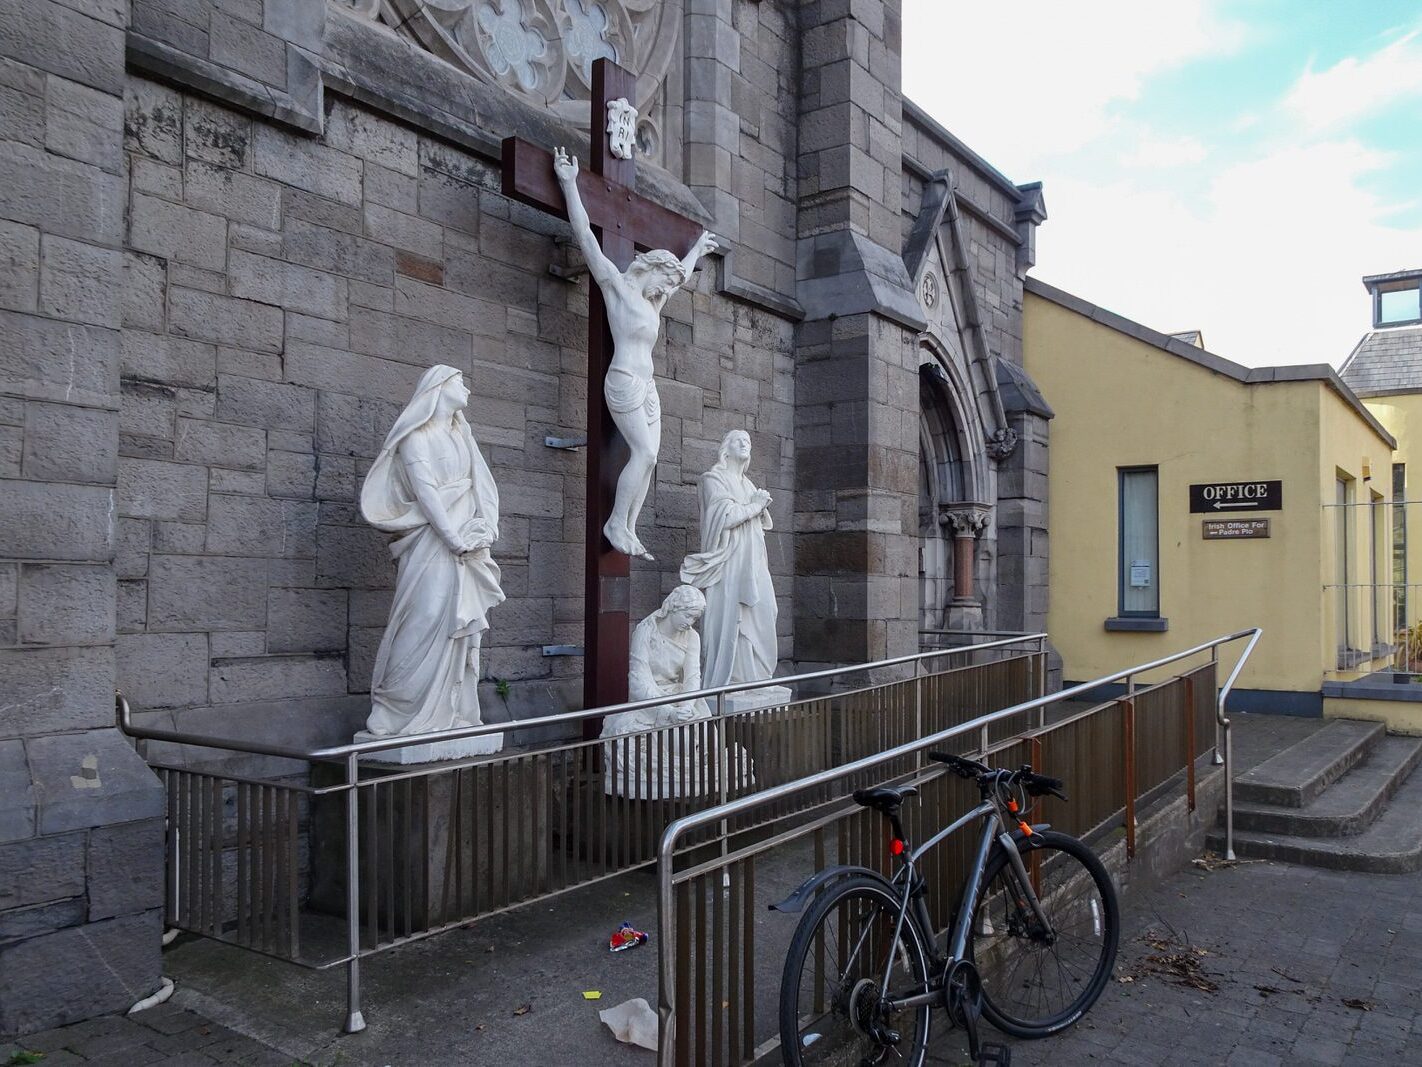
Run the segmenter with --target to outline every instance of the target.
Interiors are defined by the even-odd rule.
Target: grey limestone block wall
[[[807,316],[799,328],[796,407],[797,499],[796,657],[802,664],[853,663],[916,650],[918,617],[917,541],[918,429],[917,332],[924,326],[900,252],[902,241],[901,171],[903,130],[900,85],[901,19],[897,2],[843,4],[822,0],[801,5],[800,136],[798,146],[798,296]]]
[[[119,431],[120,288],[126,182],[122,141],[126,4],[37,2],[0,6],[0,795],[0,1035],[34,1030],[125,1007],[157,989],[161,924],[161,786],[113,727],[116,582],[113,567]]]
[[[439,361],[466,371],[473,393],[468,415],[501,489],[501,539],[495,550],[509,599],[491,616],[484,673],[556,700],[582,665],[576,658],[542,656],[541,645],[581,643],[584,468],[582,454],[546,447],[545,438],[579,434],[586,401],[586,280],[572,284],[547,271],[567,258],[564,223],[504,199],[495,165],[341,98],[332,98],[319,140],[289,133],[253,116],[137,78],[129,91],[127,147],[132,170],[118,480],[120,679],[135,679],[134,699],[142,708],[235,706],[283,699],[297,711],[359,714],[394,583],[386,538],[358,516],[358,486],[422,369]],[[669,302],[660,349],[664,445],[643,537],[662,562],[696,549],[697,476],[713,463],[722,435],[732,428],[752,431],[754,477],[777,497],[778,526],[789,530],[792,332],[783,319],[717,294],[708,270]],[[634,570],[634,611],[649,611],[676,576],[668,564]],[[786,583],[792,566],[787,534],[772,537],[771,566]]]
[[[131,74],[127,85],[125,158],[132,177],[126,232],[120,455],[118,461],[118,672],[141,709],[163,709],[161,720],[304,741],[334,740],[359,725],[394,576],[385,538],[358,516],[358,486],[421,370],[439,361],[466,371],[473,393],[468,416],[502,491],[501,539],[495,549],[508,599],[492,616],[483,659],[485,717],[494,720],[562,710],[576,700],[581,660],[542,655],[542,645],[582,643],[584,457],[543,443],[583,432],[585,403],[587,278],[569,282],[548,267],[577,266],[565,223],[502,197],[496,140],[507,133],[576,146],[585,134],[498,97],[382,27],[341,16],[331,7],[324,60],[362,99],[326,87],[318,136],[245,105],[230,84],[218,100],[191,90],[203,52],[184,58],[179,87]],[[773,297],[793,259],[793,242],[781,235],[795,104],[782,90],[794,66],[787,4],[687,5],[689,71],[686,170],[689,189],[731,189],[726,161],[735,151],[738,188],[760,191],[708,225],[731,236],[733,252],[669,301],[657,357],[664,412],[661,461],[641,532],[661,563],[633,566],[633,616],[649,612],[676,580],[676,562],[699,546],[697,481],[731,428],[752,432],[752,477],[775,496],[770,554],[775,585],[788,599],[793,573],[793,322]],[[441,93],[489,94],[489,128],[458,130],[449,114],[379,93],[398,69],[407,89],[427,80]],[[793,614],[783,613],[783,654],[790,655]],[[510,683],[508,700],[495,693],[494,678]]]

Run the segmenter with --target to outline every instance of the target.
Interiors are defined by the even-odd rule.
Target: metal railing
[[[654,863],[661,831],[678,819],[902,745],[989,707],[1042,694],[1045,675],[1045,634],[1017,634],[987,642],[964,632],[963,644],[870,663],[629,703],[429,734],[306,748],[137,725],[125,698],[116,699],[118,726],[133,739],[304,762],[298,773],[266,777],[150,759],[165,785],[168,799],[167,924],[313,969],[347,968],[346,1030],[362,1030],[360,964],[367,956]],[[559,731],[578,736],[483,756],[420,765],[374,764],[361,758],[393,749],[495,734],[544,738]],[[707,717],[582,741],[584,720],[703,699],[715,710]],[[808,792],[798,800],[684,835],[682,848],[724,852],[726,837],[824,801]],[[776,705],[735,710],[732,696],[772,685],[825,690]]]
[[[1402,675],[1422,674],[1422,554],[1411,551],[1422,532],[1421,500],[1404,500],[1399,468],[1394,466],[1393,499],[1374,498],[1366,482],[1356,488],[1370,499],[1323,503],[1324,537],[1332,537],[1333,560],[1326,560],[1322,619],[1337,657],[1324,664],[1324,678],[1350,677],[1364,670]]]
[[[659,1063],[746,1064],[776,1048],[774,991],[757,982],[756,960],[782,958],[794,923],[756,924],[766,905],[830,862],[862,864],[890,874],[880,817],[848,800],[854,789],[893,780],[916,783],[921,793],[905,817],[910,838],[920,840],[974,804],[967,785],[924,757],[929,748],[970,743],[974,754],[1007,764],[1026,763],[1069,781],[1074,800],[1057,824],[1080,836],[1099,834],[1119,818],[1128,860],[1136,854],[1136,808],[1155,799],[1182,770],[1189,808],[1195,807],[1195,766],[1212,748],[1223,751],[1227,850],[1232,857],[1232,754],[1225,700],[1262,633],[1255,627],[1049,695],[1044,694],[919,736],[900,745],[677,819],[664,830],[658,849]],[[969,858],[952,838],[925,858],[930,912],[940,930],[948,924],[956,903],[951,895]],[[757,834],[725,836],[719,856],[686,855],[682,842],[708,827],[730,825],[788,805],[795,813],[776,822],[761,821]],[[1088,697],[1095,689],[1122,683],[1123,695],[1086,709],[1048,718],[1049,705]],[[1206,654],[1208,659],[1164,681],[1138,687],[1140,676]],[[1248,641],[1224,683],[1217,688],[1220,646]],[[821,802],[809,806],[796,803],[807,796]]]

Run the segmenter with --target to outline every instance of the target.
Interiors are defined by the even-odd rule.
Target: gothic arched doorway
[[[955,595],[953,547],[950,530],[945,529],[943,519],[945,507],[966,500],[966,476],[961,435],[947,391],[947,384],[941,371],[931,364],[920,367],[919,555],[920,629],[943,629],[946,624],[947,606]]]

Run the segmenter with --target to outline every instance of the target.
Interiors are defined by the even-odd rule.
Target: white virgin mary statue
[[[396,586],[389,620],[376,657],[371,687],[372,710],[359,740],[446,730],[481,724],[478,691],[480,645],[490,610],[505,599],[489,548],[498,538],[499,500],[497,488],[462,410],[471,396],[457,368],[432,366],[421,378],[413,396],[392,427],[361,489],[361,511],[370,524],[395,536],[389,549],[397,564]],[[400,762],[499,751],[503,735],[489,736],[376,754]]]
[[[765,533],[772,525],[769,494],[753,485],[746,474],[751,454],[750,436],[743,430],[733,430],[724,437],[716,464],[700,478],[701,552],[686,557],[681,568],[681,581],[703,590],[707,604],[702,621],[703,666],[702,683],[707,687],[767,680],[773,675],[777,661],[776,623],[778,610],[768,564]]]

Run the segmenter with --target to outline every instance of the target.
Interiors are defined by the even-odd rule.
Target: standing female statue
[[[480,645],[489,610],[504,600],[499,568],[490,555],[490,546],[498,539],[499,493],[462,410],[471,396],[458,369],[434,365],[421,378],[411,400],[395,422],[361,488],[361,507],[364,517],[377,528],[397,535],[389,548],[397,564],[396,586],[388,623],[377,653],[371,686],[372,710],[367,723],[368,734],[377,737],[418,734],[480,724],[478,689]],[[456,755],[497,751],[503,743],[501,734],[462,743]]]
[[[615,423],[630,449],[630,458],[619,476],[612,513],[604,525],[604,534],[615,549],[650,560],[654,559],[636,536],[636,524],[653,477],[660,446],[660,403],[654,376],[652,353],[658,335],[661,311],[668,297],[689,280],[700,258],[718,248],[714,235],[704,231],[683,260],[664,249],[637,254],[624,274],[604,255],[593,232],[577,187],[578,163],[561,147],[554,152],[554,171],[564,194],[573,234],[604,299],[615,350],[603,384],[604,397]]]
[[[681,569],[681,580],[704,591],[707,605],[703,623],[705,665],[702,676],[706,687],[770,679],[778,659],[776,625],[778,609],[768,565],[765,533],[773,524],[768,510],[771,495],[755,486],[746,475],[751,453],[750,437],[743,429],[726,433],[715,465],[700,478],[701,552],[686,557]]]

